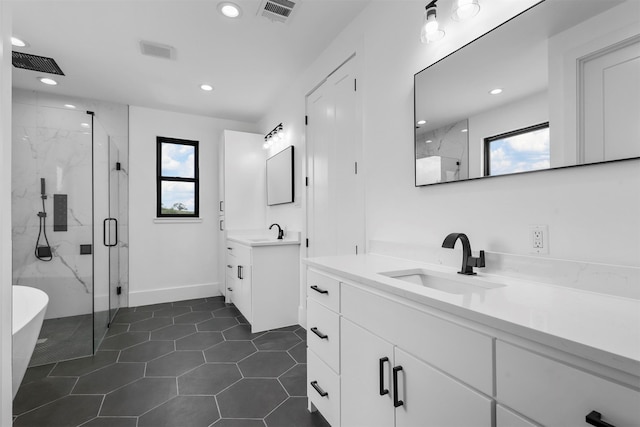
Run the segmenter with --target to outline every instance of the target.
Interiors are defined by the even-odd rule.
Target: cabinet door
[[[253,321],[252,310],[252,282],[251,278],[252,274],[251,255],[251,249],[252,248],[240,245],[235,246],[235,253],[237,264],[235,281],[237,290],[234,290],[235,294],[236,306],[247,320],[251,323]]]
[[[402,405],[396,408],[396,427],[408,427],[425,426],[444,427],[448,426],[455,427],[463,426],[490,427],[492,419],[492,403],[491,399],[469,388],[396,347],[395,352],[395,369],[403,368],[397,374],[398,392],[396,399],[402,401]]]
[[[392,397],[391,371],[393,364],[393,346],[385,341],[347,320],[341,318],[341,425],[352,427],[389,427],[394,425],[394,409]],[[388,362],[383,362],[382,378],[380,374],[380,361],[384,358],[388,358]],[[381,396],[380,392],[382,382],[382,388],[390,390]]]

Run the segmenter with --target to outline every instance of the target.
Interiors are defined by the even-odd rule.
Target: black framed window
[[[546,169],[550,168],[549,122],[539,124],[490,137],[484,139],[484,176],[491,176]]]
[[[198,141],[186,140],[157,136],[157,217],[199,217],[199,200]]]

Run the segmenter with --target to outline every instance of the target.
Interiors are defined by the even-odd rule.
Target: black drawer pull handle
[[[384,364],[390,361],[388,357],[384,357],[379,359],[379,392],[380,396],[385,396],[383,395],[389,394],[389,390],[385,388],[384,387]]]
[[[601,427],[616,427],[606,422],[602,421],[602,414],[596,411],[591,411],[585,418],[586,423],[594,426]]]
[[[233,266],[231,265],[227,265],[227,268],[233,268]]]
[[[320,289],[317,285],[313,285],[309,287],[320,294],[327,294],[330,293],[326,290]]]
[[[233,289],[229,287],[228,290],[228,291],[232,292],[233,290]]]
[[[393,391],[394,407],[398,407],[403,405],[404,403],[403,401],[398,399],[398,372],[403,370],[402,366],[397,366],[393,368]]]
[[[328,339],[328,335],[321,333],[323,332],[318,331],[317,327],[313,327],[312,326],[311,331],[320,338],[323,339]]]
[[[321,388],[320,387],[317,382],[318,381],[312,381],[310,384],[319,394],[322,397],[327,397],[328,395],[328,393]]]
[[[228,250],[233,250],[233,248],[231,247],[227,247]]]

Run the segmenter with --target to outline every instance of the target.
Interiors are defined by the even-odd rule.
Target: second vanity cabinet
[[[299,279],[299,242],[264,244],[255,246],[242,244],[228,238],[226,247],[227,253],[227,295],[251,325],[252,333],[294,325],[298,323]]]
[[[409,294],[397,295],[336,275],[336,271],[326,272],[315,265],[307,269],[308,343],[308,395],[311,410],[318,409],[333,427],[397,427],[461,426],[514,427],[567,426],[585,427],[589,425],[622,427],[640,425],[640,375],[632,375],[564,351],[564,347],[554,348],[411,300]],[[601,418],[601,422],[586,423],[588,415]]]

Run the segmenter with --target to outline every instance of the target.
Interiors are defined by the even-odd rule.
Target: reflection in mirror
[[[640,20],[640,2],[632,0],[545,0],[415,75],[415,156],[416,186],[590,163],[640,157]]]

